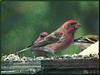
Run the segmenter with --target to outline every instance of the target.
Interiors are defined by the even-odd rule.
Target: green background
[[[82,26],[81,27],[75,34],[75,38],[86,35],[90,34],[94,34],[98,35],[99,33],[99,1],[2,1],[1,4],[1,50],[2,54],[6,54],[13,53],[16,51],[23,49],[32,43],[32,41],[35,41],[39,34],[41,32],[45,31],[50,33],[57,29],[59,27],[66,21],[70,19],[72,19],[76,20],[81,23]],[[76,46],[72,44],[70,47],[58,53],[59,54],[72,54],[80,52],[78,51],[80,50]],[[30,51],[26,51],[26,52],[22,53],[27,56],[31,56],[32,55]]]

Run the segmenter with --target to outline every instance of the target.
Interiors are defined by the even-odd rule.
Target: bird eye
[[[75,24],[71,24],[68,26],[75,26]]]
[[[63,27],[66,28],[66,29],[70,27],[75,27],[75,24],[68,24],[70,25]]]

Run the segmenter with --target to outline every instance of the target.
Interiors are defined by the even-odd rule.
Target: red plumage
[[[37,55],[37,56],[41,54],[36,54],[34,53],[39,53],[39,51],[41,51],[45,53],[46,54],[41,56],[44,56],[48,53],[55,54],[55,52],[57,52],[63,49],[64,48],[66,48],[73,42],[74,38],[74,34],[76,30],[77,30],[80,25],[77,21],[73,20],[69,20],[67,21],[62,25],[60,26],[62,27],[60,27],[55,31],[48,35],[48,34],[44,37],[41,39],[37,38],[40,39],[34,42],[34,46],[32,50],[33,54]]]

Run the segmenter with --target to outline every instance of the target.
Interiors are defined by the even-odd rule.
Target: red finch
[[[44,37],[45,37],[49,34],[46,32],[41,32],[39,36],[35,42],[33,43],[36,44],[40,41],[44,39]]]
[[[78,46],[81,51],[85,49],[91,45],[95,43],[99,40],[99,36],[95,35],[88,35],[75,39],[74,40],[74,44]]]
[[[39,36],[37,39],[34,43],[32,42],[32,44],[21,50],[20,51],[16,52],[17,54],[24,52],[24,51],[27,51],[27,50],[31,49],[34,44],[37,44],[40,41],[44,39],[44,37],[46,37],[49,34],[47,32],[41,32]],[[34,51],[35,52],[35,55],[41,56],[40,55],[44,52],[42,52],[41,51],[39,52],[37,49],[37,53]],[[40,52],[41,52],[41,53]]]
[[[62,25],[61,25],[60,29],[59,27],[58,29],[47,36],[43,38],[44,39],[37,42],[39,43],[34,43],[32,50],[33,54],[34,54],[36,53],[33,53],[38,51],[39,53],[39,51],[52,54],[54,55],[56,51],[57,52],[65,48],[66,48],[73,42],[74,38],[74,34],[76,30],[77,30],[80,25],[81,24],[74,20],[69,20],[66,22]]]
[[[34,51],[32,49],[32,54],[37,57],[38,56],[43,56],[47,57],[47,52],[43,51],[45,50],[40,50],[39,48],[35,48]],[[38,42],[42,40],[49,34],[46,32],[41,32],[38,38],[37,39],[31,46],[35,44],[40,43]]]

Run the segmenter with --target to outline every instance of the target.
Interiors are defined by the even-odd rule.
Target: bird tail
[[[32,47],[27,47],[15,53],[19,54],[26,51],[31,49],[33,47],[31,46]]]

